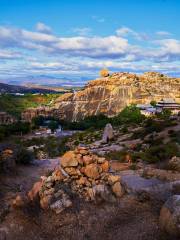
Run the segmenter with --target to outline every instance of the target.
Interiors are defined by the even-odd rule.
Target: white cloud
[[[13,59],[11,60],[22,58],[22,55],[20,53],[13,51],[0,49],[0,60],[4,59],[9,60],[10,60]]]
[[[169,37],[171,34],[172,36],[172,34],[166,31],[157,31],[156,34],[157,35],[161,37]]]
[[[38,22],[36,25],[36,29],[37,31],[42,33],[51,34],[52,33],[52,29],[48,26],[41,22]]]
[[[119,36],[124,37],[131,35],[132,36],[138,40],[147,40],[149,38],[147,34],[143,33],[139,33],[135,31],[130,28],[126,27],[122,27],[116,30],[116,34]]]
[[[20,29],[0,26],[0,59],[5,60],[0,66],[1,70],[0,75],[5,74],[9,70],[8,74],[34,74],[58,74],[81,75],[95,76],[98,72],[100,68],[105,67],[109,68],[113,71],[142,71],[159,70],[170,73],[179,73],[178,66],[180,58],[180,41],[172,38],[157,38],[157,33],[152,37],[156,40],[151,40],[148,38],[144,41],[146,34],[139,33],[130,28],[124,27],[117,30],[116,34],[103,37],[101,36],[86,35],[91,32],[89,28],[78,28],[74,29],[74,36],[70,37],[61,37],[56,35],[38,31],[29,31],[25,29]],[[133,40],[135,39],[142,40],[138,42]],[[16,61],[8,61],[10,60],[18,60]]]

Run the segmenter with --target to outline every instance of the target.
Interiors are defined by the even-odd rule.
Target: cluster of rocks
[[[43,209],[49,208],[53,210],[58,214],[66,208],[71,206],[72,204],[70,195],[74,193],[75,194],[87,201],[93,201],[98,202],[102,201],[113,202],[118,198],[120,198],[123,196],[124,192],[121,182],[120,176],[111,174],[109,171],[109,162],[104,158],[90,153],[88,149],[84,147],[78,147],[73,151],[69,151],[64,154],[60,160],[60,166],[48,177],[43,177],[42,181],[39,186],[37,186],[33,189],[38,189],[40,198],[40,204]],[[32,193],[32,189],[30,195],[35,195]]]

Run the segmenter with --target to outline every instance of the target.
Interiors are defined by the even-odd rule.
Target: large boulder
[[[177,236],[180,237],[180,195],[175,195],[171,197],[167,200],[167,201],[163,206],[160,213],[160,220],[159,218],[161,228],[169,234],[173,236]]]
[[[109,123],[107,124],[106,124],[103,134],[102,140],[105,144],[106,143],[113,139],[114,136],[113,131],[112,125]]]

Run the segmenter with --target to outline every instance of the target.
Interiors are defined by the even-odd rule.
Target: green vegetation
[[[26,94],[23,96],[17,96],[9,94],[2,94],[4,95],[0,95],[0,111],[4,111],[18,118],[20,118],[21,112],[28,108],[35,107],[37,107],[41,105],[48,105],[56,99],[59,95],[60,94],[46,94],[40,95]]]
[[[17,164],[23,164],[27,165],[25,164],[30,164],[32,161],[34,157],[33,153],[29,151],[25,148],[23,146],[17,145],[18,149],[18,150],[16,154],[16,159],[15,159]]]
[[[67,145],[68,137],[61,138],[53,137],[55,136],[50,136],[46,138],[40,137],[42,138],[33,138],[29,140],[23,140],[18,144],[21,146],[25,148],[32,146],[36,146],[35,150],[34,148],[34,153],[35,157],[38,157],[38,153],[41,151],[46,154],[49,158],[57,157],[63,154],[70,149],[69,148]]]
[[[154,163],[167,160],[173,157],[174,156],[178,156],[180,154],[179,149],[176,143],[172,142],[171,143],[163,144],[165,145],[160,145],[152,146],[145,151],[145,152],[141,154],[141,159],[145,161],[150,163]]]
[[[151,106],[155,107],[157,103],[155,100],[153,100],[150,102]]]
[[[126,157],[128,154],[128,152],[124,150],[122,151],[116,151],[110,152],[105,155],[106,158],[110,160],[116,160],[120,162],[126,162]]]
[[[34,118],[33,117],[31,125],[32,129],[36,129],[40,127],[41,126],[45,126],[49,128],[53,132],[57,129],[60,124],[60,121],[57,119],[53,117],[47,117],[39,116]]]
[[[29,133],[31,128],[29,123],[25,122],[17,122],[12,124],[6,125],[0,125],[0,141],[4,140],[4,138],[6,138],[12,135],[21,135]]]
[[[132,105],[125,107],[118,115],[113,118],[112,119],[112,124],[114,125],[131,124],[137,124],[141,123],[145,120],[145,116],[141,114],[140,109],[137,108],[136,105]]]
[[[94,129],[99,129],[104,128],[107,123],[111,122],[111,119],[102,114],[95,116],[91,116],[87,117],[84,119],[78,122],[70,122],[60,121],[60,122],[64,129],[77,130],[86,130],[91,128]]]

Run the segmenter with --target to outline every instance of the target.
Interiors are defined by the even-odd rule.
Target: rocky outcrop
[[[142,75],[138,75],[129,73],[113,73],[112,75],[91,81],[85,86],[84,90],[79,91],[72,93],[68,93],[61,96],[56,100],[55,104],[53,109],[44,108],[31,110],[25,112],[22,116],[23,119],[28,120],[34,116],[47,114],[56,116],[61,119],[72,121],[77,121],[87,116],[93,115],[97,115],[101,113],[111,117],[118,113],[126,106],[133,103],[148,103],[152,100],[158,101],[163,98],[175,98],[179,103],[180,99],[179,93],[180,91],[180,78],[174,78],[168,77],[162,74],[153,72],[147,72]]]

